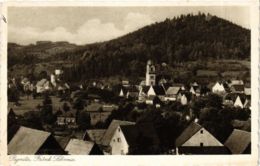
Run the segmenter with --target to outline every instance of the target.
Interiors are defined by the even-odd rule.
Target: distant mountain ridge
[[[80,73],[82,78],[100,77],[118,75],[141,75],[148,59],[152,59],[155,63],[160,63],[164,62],[172,66],[176,63],[180,63],[188,61],[206,60],[215,59],[250,59],[250,30],[244,28],[228,21],[209,14],[200,14],[196,15],[189,14],[184,15],[146,26],[138,30],[118,38],[109,41],[79,46],[65,42],[64,43],[54,42],[39,44],[28,46],[20,46],[10,43],[8,45],[8,56],[15,60],[20,58],[14,58],[21,54],[25,57],[30,56],[37,62],[45,61],[50,62],[58,60],[69,61],[74,64],[72,72]],[[23,64],[23,59],[18,62]],[[17,62],[13,61],[11,65],[13,65]]]

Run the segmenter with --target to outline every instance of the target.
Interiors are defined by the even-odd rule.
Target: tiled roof
[[[184,143],[190,138],[198,131],[203,127],[197,123],[193,122],[181,133],[181,134],[176,140],[176,147],[180,146]]]
[[[229,148],[229,149],[232,153],[233,154],[242,154],[251,143],[251,132],[244,131],[242,130],[234,129],[233,131],[226,141],[224,145]]]
[[[33,129],[21,126],[14,136],[10,142],[8,146],[8,153],[11,154],[27,154],[27,155],[31,154],[36,154],[37,152],[44,143],[48,138],[51,134],[51,133],[44,131]]]

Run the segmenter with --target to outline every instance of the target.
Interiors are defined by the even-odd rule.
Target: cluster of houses
[[[175,142],[176,147],[169,152],[162,152],[160,148],[161,143],[158,135],[152,124],[137,124],[133,122],[117,120],[114,119],[107,129],[87,129],[84,133],[79,136],[75,136],[58,134],[59,131],[51,132],[38,130],[20,126],[10,140],[8,147],[8,154],[58,154],[81,155],[108,155],[119,154],[123,155],[140,153],[140,148],[143,153],[166,154],[164,153],[177,154],[235,154],[250,153],[251,149],[251,133],[247,131],[235,129],[224,143],[222,143],[196,121],[192,122],[188,126],[180,135]],[[131,85],[128,80],[123,80],[119,89],[114,92],[121,98],[133,99],[138,103],[144,103],[148,105],[153,105],[158,108],[164,103],[178,101],[183,105],[187,105],[195,98],[206,96],[210,93],[214,93],[223,97],[223,105],[245,108],[250,108],[251,92],[250,86],[246,85],[242,80],[220,81],[206,85],[201,85],[196,82],[188,84],[190,85],[170,83],[164,78],[158,80],[155,65],[149,60],[146,67],[146,78],[138,85]],[[35,85],[26,78],[23,78],[21,82],[25,91],[35,91],[38,93],[43,93],[54,89],[62,92],[70,89],[70,86],[61,79],[63,72],[62,70],[57,70],[50,76],[50,80],[46,79],[39,80]],[[101,101],[98,95],[88,95],[88,101],[90,101],[84,109],[90,116],[90,122],[93,127],[99,122],[105,122],[112,111],[118,109],[118,105]],[[70,102],[66,102],[68,109],[60,109],[57,115],[57,126],[65,126],[71,129],[78,129],[77,118],[77,110],[73,108]],[[77,100],[82,93],[83,86],[81,84],[78,91],[71,91],[70,96],[71,100]],[[94,87],[101,89],[109,88],[98,82],[92,82]],[[15,86],[15,80],[11,80],[7,88],[11,88]],[[31,145],[29,149],[27,145]]]
[[[55,136],[49,132],[29,128],[21,126],[19,128],[11,139],[8,144],[8,154],[24,154],[28,155],[39,154],[89,155],[121,155],[149,153],[154,154],[174,154],[178,155],[183,154],[251,154],[251,132],[235,129],[233,131],[224,143],[222,143],[217,139],[208,131],[206,129],[196,122],[192,122],[183,131],[175,141],[175,148],[165,152],[160,149],[160,140],[158,135],[152,124],[147,123],[141,124],[137,124],[133,122],[117,120],[113,120],[107,129],[87,129],[81,137],[71,137]],[[27,148],[29,144],[31,148]]]
[[[243,80],[237,80],[225,81],[213,82],[206,85],[200,85],[196,82],[191,83],[187,85],[179,83],[169,83],[166,79],[162,78],[158,81],[157,78],[155,66],[150,60],[147,63],[145,80],[140,83],[140,85],[131,85],[126,81],[122,82],[122,86],[119,95],[120,97],[133,98],[138,102],[142,102],[150,105],[154,105],[160,108],[160,103],[172,101],[179,101],[182,105],[186,105],[193,99],[197,97],[204,96],[210,93],[218,94],[223,97],[223,105],[226,105],[243,108],[250,108],[251,94],[251,90],[250,85],[244,84]]]
[[[70,89],[70,85],[69,87],[68,83],[64,82],[61,78],[63,74],[63,70],[59,69],[55,69],[53,73],[51,73],[50,78],[43,78],[37,81],[38,82],[33,82],[26,77],[24,77],[22,76],[19,82],[14,78],[10,79],[8,82],[8,88],[10,89],[19,87],[18,86],[19,83],[22,87],[21,87],[24,92],[29,92],[33,93],[34,92],[38,94],[41,94],[48,91],[52,91],[54,90],[58,91],[63,92],[66,90]]]

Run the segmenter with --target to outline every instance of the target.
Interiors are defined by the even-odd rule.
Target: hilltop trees
[[[40,62],[49,62],[55,60],[67,61],[73,64],[69,67],[65,68],[64,80],[75,81],[81,81],[85,79],[120,75],[133,77],[140,76],[144,73],[146,63],[149,58],[158,63],[164,62],[172,66],[177,63],[182,63],[188,61],[195,61],[199,60],[203,61],[221,59],[248,59],[250,56],[250,30],[245,29],[226,20],[213,16],[202,14],[195,15],[189,14],[177,17],[147,26],[126,35],[110,41],[82,46],[78,46],[72,49],[61,52],[46,57]],[[10,65],[19,64],[25,64],[24,59],[28,54],[26,50],[30,46],[19,47],[21,49],[14,49],[17,47],[13,44],[9,44],[8,52],[12,61]],[[37,55],[30,59],[30,63],[38,62]],[[39,47],[38,45],[30,47]]]

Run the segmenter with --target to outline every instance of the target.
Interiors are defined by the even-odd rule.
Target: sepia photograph
[[[258,112],[257,107],[252,107],[251,88],[252,69],[251,64],[252,33],[251,24],[251,11],[249,6],[203,6],[80,6],[13,6],[7,8],[7,92],[8,96],[7,117],[7,155],[173,155],[251,155],[252,128],[251,118],[256,119],[251,112]]]

